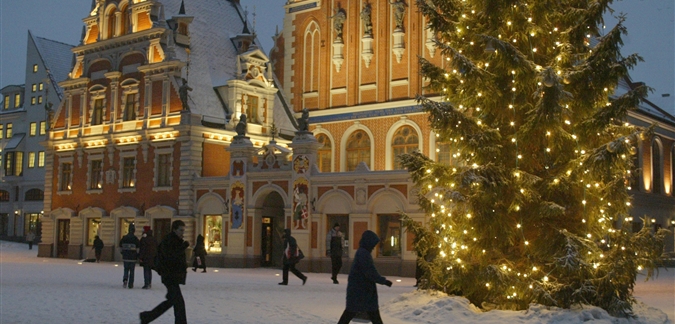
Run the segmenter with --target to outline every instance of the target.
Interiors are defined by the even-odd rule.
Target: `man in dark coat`
[[[143,267],[144,275],[144,285],[141,289],[150,289],[152,281],[152,269],[154,266],[154,260],[157,254],[157,242],[153,235],[153,231],[151,230],[150,226],[144,226],[144,232],[140,241],[140,246],[139,259],[140,263]]]
[[[97,264],[99,262],[100,262],[101,255],[104,244],[103,242],[97,234],[93,242],[93,248],[92,248],[95,252],[95,256]]]
[[[278,284],[281,285],[288,285],[288,274],[289,270],[295,275],[302,280],[304,286],[308,278],[295,268],[295,265],[299,262],[299,258],[297,256],[298,251],[297,242],[295,238],[291,236],[291,230],[287,228],[288,229],[284,229],[284,246],[285,248],[282,260],[283,264],[283,281]]]
[[[136,263],[138,259],[138,251],[140,243],[138,238],[135,235],[135,227],[133,223],[129,225],[128,234],[121,239],[119,244],[121,251],[124,266],[123,285],[124,288],[133,288],[135,268]]]
[[[340,223],[335,223],[333,227],[329,232],[326,239],[327,247],[329,247],[329,254],[331,258],[332,270],[332,274],[331,278],[334,284],[339,284],[337,276],[342,266],[342,258],[344,242],[344,236],[340,229]]]
[[[374,248],[380,241],[378,237],[374,232],[368,230],[363,233],[348,277],[348,281],[346,303],[346,308],[337,324],[347,324],[356,316],[358,312],[366,312],[373,324],[383,324],[379,311],[379,307],[376,283],[385,285],[391,288],[392,282],[381,276],[376,269],[374,265],[371,253]]]
[[[150,323],[161,315],[170,308],[174,307],[175,324],[182,324],[187,323],[185,305],[184,299],[179,285],[185,285],[187,272],[186,249],[190,246],[188,242],[183,240],[185,228],[185,223],[180,220],[176,220],[172,224],[170,233],[163,239],[158,248],[159,258],[159,264],[155,265],[158,272],[162,278],[162,282],[167,288],[166,300],[161,303],[152,310],[140,313],[140,319],[142,324]]]
[[[194,259],[193,261],[192,270],[196,272],[197,268],[203,268],[202,273],[206,273],[206,257],[207,253],[205,247],[205,241],[204,243],[205,238],[200,234],[199,234],[196,240],[195,248],[194,246],[193,251],[193,255]]]

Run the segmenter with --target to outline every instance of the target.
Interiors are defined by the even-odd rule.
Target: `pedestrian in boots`
[[[288,285],[288,274],[289,270],[297,277],[302,280],[302,283],[304,286],[308,278],[295,268],[295,266],[300,260],[299,254],[300,256],[299,250],[297,246],[297,242],[295,238],[291,236],[291,230],[287,228],[288,229],[284,229],[284,244],[285,248],[282,260],[283,266],[283,275],[282,279],[283,281],[278,284],[281,285]]]
[[[128,234],[121,239],[119,244],[121,251],[124,266],[123,285],[124,288],[133,288],[135,268],[136,264],[138,260],[138,251],[140,243],[138,238],[135,235],[135,226],[132,222],[129,226]]]
[[[331,278],[334,284],[339,284],[337,276],[341,269],[342,265],[342,260],[344,241],[344,236],[340,229],[340,223],[335,223],[333,227],[327,235],[326,241],[326,245],[329,249],[328,253],[331,258],[332,270],[332,274]]]

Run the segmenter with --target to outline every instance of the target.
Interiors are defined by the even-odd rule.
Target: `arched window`
[[[346,148],[346,171],[354,171],[360,162],[365,162],[371,169],[370,162],[370,139],[366,132],[362,130],[357,130],[348,137]]]
[[[331,172],[332,154],[332,144],[328,136],[324,134],[318,134],[316,137],[318,142],[324,146],[319,148],[317,153],[317,162],[319,170],[324,173]]]
[[[115,34],[115,30],[116,20],[115,10],[110,10],[107,16],[107,28],[106,39],[110,39],[111,37],[112,39]]]
[[[119,36],[128,34],[129,28],[129,20],[128,5],[124,5],[120,11],[121,13],[119,24],[120,26],[120,32]]]
[[[25,201],[42,201],[44,198],[44,192],[39,189],[36,188],[26,191],[25,196]]]
[[[654,139],[652,142],[651,152],[652,176],[652,193],[662,193],[663,183],[663,177],[661,153],[661,146],[658,140]]]
[[[393,154],[392,161],[394,161],[393,168],[398,170],[403,169],[403,167],[397,157],[402,154],[411,153],[415,150],[419,148],[417,132],[410,126],[405,125],[399,128],[394,135],[392,139],[392,152]]]
[[[436,144],[436,161],[441,164],[448,166],[453,163],[451,147],[451,142],[436,141],[435,146]]]
[[[320,33],[317,22],[311,22],[306,29],[304,34],[303,63],[303,77],[303,86],[304,92],[313,92],[318,90],[319,80],[318,74],[319,68]]]

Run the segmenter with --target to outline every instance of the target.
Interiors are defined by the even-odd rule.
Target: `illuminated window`
[[[662,193],[663,183],[663,178],[661,152],[661,148],[660,144],[658,140],[653,140],[651,149],[652,179],[652,193]]]
[[[252,96],[248,96],[247,107],[247,121],[251,123],[253,123],[260,124],[261,122],[258,117],[259,111],[259,104],[258,97]]]
[[[386,214],[384,215],[378,215],[378,220],[380,243],[378,256],[388,256],[401,257],[401,225],[400,216],[395,214]]]
[[[32,92],[36,92],[37,90],[37,86],[36,84],[32,84],[31,90]]]
[[[25,213],[24,216],[25,217],[24,224],[24,233],[27,233],[26,234],[30,231],[32,231],[36,236],[41,234],[40,233],[39,218],[39,214],[35,213]]]
[[[393,163],[393,168],[398,170],[403,169],[403,167],[398,160],[397,157],[402,154],[411,153],[419,148],[418,143],[418,137],[416,131],[410,126],[402,126],[397,130],[392,139],[392,151],[393,155],[392,159]]]
[[[135,224],[133,219],[131,218],[120,218],[120,235],[119,237],[120,239],[129,233],[129,225],[134,224]],[[159,238],[160,236],[156,237]]]
[[[14,103],[14,108],[17,108],[21,106],[21,95],[19,94],[15,94]]]
[[[31,122],[29,128],[29,132],[30,136],[36,136],[37,132],[37,123],[35,122]]]
[[[94,102],[93,113],[92,111],[91,121],[91,125],[98,125],[102,124],[103,118],[103,99],[96,99]]]
[[[331,172],[332,154],[332,145],[330,140],[327,135],[323,134],[318,134],[316,137],[318,142],[324,146],[319,148],[317,154],[317,161],[318,167],[320,171],[325,173],[327,172]]]
[[[11,138],[13,134],[12,129],[12,123],[7,123],[6,130],[6,138],[9,139]]]
[[[13,151],[11,152],[7,152],[5,156],[5,176],[21,176],[23,171],[23,162],[24,152],[18,151]]]
[[[87,245],[89,246],[93,246],[93,244],[95,237],[100,235],[101,222],[101,218],[88,218],[87,221]]]
[[[35,64],[33,66],[33,73],[37,73],[38,71],[38,66],[39,65]]]
[[[38,154],[38,167],[44,167],[45,163],[45,152],[43,151],[39,151]]]
[[[103,176],[102,169],[102,160],[92,160],[90,163],[90,169],[89,190],[95,190],[102,189],[102,180]]]
[[[0,140],[4,138],[4,125],[2,124],[0,124]]]
[[[71,189],[71,171],[72,163],[66,162],[68,163],[61,163],[60,182],[59,190],[62,191],[70,191]]]
[[[42,121],[39,124],[39,135],[45,135],[46,133],[46,122]]]
[[[35,166],[35,156],[36,156],[35,152],[29,152],[28,159],[28,168],[34,168]]]
[[[36,104],[36,97],[31,97],[31,104],[34,105]]]
[[[135,157],[126,157],[123,159],[122,188],[130,188],[134,187],[135,183]]]
[[[222,252],[222,215],[205,215],[204,218],[204,229],[205,247],[208,252]]]
[[[367,134],[362,130],[357,130],[348,137],[346,148],[346,171],[354,171],[359,163],[364,162],[370,167],[370,140]]]
[[[41,81],[39,84],[39,91],[42,91],[44,89],[44,85]]]
[[[10,104],[10,97],[9,95],[5,95],[4,98],[4,102],[3,107],[4,109],[8,109]]]
[[[37,99],[38,104],[41,104],[43,101],[42,96],[38,96]]]

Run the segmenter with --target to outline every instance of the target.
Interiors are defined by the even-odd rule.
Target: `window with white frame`
[[[322,147],[318,149],[317,154],[317,163],[319,169],[322,173],[331,172],[332,162],[332,144],[329,137],[325,134],[320,133],[315,137],[319,143],[323,145]]]
[[[345,150],[346,150],[346,171],[354,171],[360,162],[365,162],[371,168],[370,164],[371,156],[370,158],[371,146],[370,139],[367,133],[362,130],[356,130],[349,136]]]
[[[40,121],[39,124],[39,135],[46,135],[46,122],[44,121]]]
[[[64,192],[68,192],[72,190],[72,160],[67,162],[61,162],[59,166],[59,191]]]
[[[171,185],[172,158],[172,154],[170,152],[162,151],[165,153],[160,153],[156,154],[156,187],[170,187]]]
[[[89,107],[90,107],[88,115],[89,117],[89,125],[102,125],[104,117],[106,113],[106,108],[107,103],[106,94],[106,88],[100,85],[96,85],[89,89],[90,96]]]
[[[90,160],[89,166],[88,189],[91,190],[102,190],[103,180],[103,161],[101,158],[98,158]]]
[[[36,155],[35,152],[29,152],[28,157],[28,168],[34,168],[35,166],[35,159]]]
[[[123,161],[122,166],[122,175],[121,179],[122,183],[122,188],[133,188],[135,185],[136,163],[136,157],[124,157],[122,161]]]
[[[35,122],[31,122],[29,128],[29,135],[32,136],[36,136],[37,132],[37,123]]]
[[[103,120],[103,104],[104,100],[101,98],[94,100],[94,105],[92,111],[90,123],[92,125],[98,125],[102,124]]]
[[[39,151],[38,154],[38,167],[44,167],[45,163],[45,152],[43,151]]]
[[[120,114],[117,115],[118,120],[120,118],[124,121],[131,121],[136,119],[139,113],[138,109],[140,105],[139,84],[137,80],[133,79],[127,79],[121,84],[122,90],[122,98]]]
[[[395,170],[399,170],[404,169],[397,157],[403,154],[411,153],[419,148],[419,141],[416,130],[410,126],[406,125],[399,128],[394,134],[392,140],[392,157],[393,165]]]

